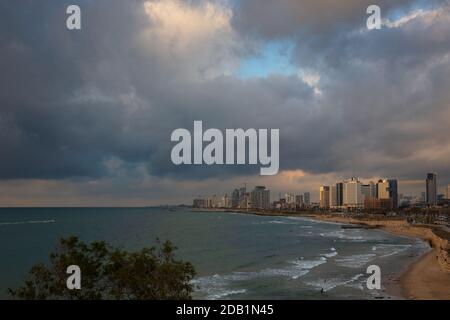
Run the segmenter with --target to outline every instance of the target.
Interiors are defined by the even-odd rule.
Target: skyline
[[[377,1],[384,21],[380,30],[366,30],[366,9],[371,1],[346,0],[335,4],[326,0],[304,1],[285,0],[276,4],[276,17],[273,4],[255,1],[215,0],[88,1],[74,1],[17,3],[9,1],[0,4],[0,87],[0,206],[138,206],[189,203],[193,196],[218,188],[218,193],[244,183],[270,186],[273,194],[310,191],[314,201],[319,187],[347,177],[357,176],[365,181],[397,177],[400,193],[418,195],[424,191],[424,177],[427,172],[438,172],[438,193],[443,193],[450,182],[450,90],[450,3],[446,1]],[[195,120],[203,121],[205,128],[279,129],[279,172],[276,176],[260,177],[258,166],[239,165],[217,166],[176,166],[171,161],[171,132],[178,128],[190,128]],[[68,31],[65,26],[67,4],[79,4],[82,16],[82,30]]]

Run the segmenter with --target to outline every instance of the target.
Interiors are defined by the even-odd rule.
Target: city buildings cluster
[[[270,190],[263,186],[255,186],[253,190],[249,191],[248,192],[246,184],[243,187],[237,188],[232,191],[230,196],[226,194],[222,196],[213,195],[210,197],[205,198],[199,197],[193,200],[193,208],[225,208],[248,209],[270,210],[271,209],[299,209],[309,207],[311,203],[310,201],[311,197],[309,192],[297,195],[286,194],[278,200],[271,202],[271,197]]]
[[[193,207],[198,208],[232,208],[247,209],[251,208],[258,209],[271,209],[270,196],[270,190],[263,186],[255,186],[253,190],[248,193],[247,188],[245,184],[243,187],[237,188],[232,191],[229,197],[227,193],[221,197],[216,195],[205,198],[199,197],[193,200]]]
[[[306,192],[299,194],[289,194],[279,195],[278,200],[271,201],[271,191],[264,186],[255,186],[251,191],[247,190],[247,185],[235,189],[230,193],[222,196],[214,195],[204,198],[200,196],[193,200],[193,208],[225,208],[271,210],[275,209],[282,210],[301,210],[306,209],[339,210],[345,211],[370,210],[394,211],[400,207],[419,206],[434,207],[438,205],[450,205],[450,183],[446,189],[446,194],[438,194],[436,173],[428,173],[425,182],[425,191],[419,196],[409,196],[398,193],[398,179],[381,179],[376,182],[371,181],[365,183],[354,177],[332,185],[320,186],[319,191],[319,203],[312,202],[310,192]]]
[[[337,182],[335,185],[327,186],[321,186],[319,192],[319,207],[322,209],[342,209],[347,210],[370,209],[379,209],[392,210],[398,208],[398,184],[396,179],[388,179],[380,180],[376,183],[372,181],[366,184],[356,178],[352,178],[341,182]]]

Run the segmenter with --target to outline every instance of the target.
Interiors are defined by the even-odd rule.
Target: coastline
[[[450,300],[450,267],[449,248],[450,234],[444,231],[440,231],[436,226],[420,225],[411,225],[404,219],[397,218],[373,219],[350,217],[339,214],[322,214],[307,212],[302,213],[261,211],[233,210],[223,209],[210,210],[195,210],[198,211],[205,211],[229,212],[267,216],[285,216],[309,218],[326,222],[330,222],[362,228],[371,229],[380,229],[392,234],[420,239],[426,242],[430,245],[431,250],[424,253],[415,261],[406,265],[404,270],[386,285],[386,290],[390,295],[405,299],[430,300]]]

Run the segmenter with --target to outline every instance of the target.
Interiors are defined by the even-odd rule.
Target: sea
[[[31,267],[36,263],[48,261],[48,256],[55,248],[59,238],[74,235],[87,242],[98,240],[129,250],[134,250],[155,245],[156,239],[169,240],[177,246],[176,257],[192,263],[198,273],[193,282],[195,299],[398,299],[386,290],[406,267],[429,249],[427,244],[417,239],[393,235],[380,230],[370,229],[345,229],[339,224],[323,222],[301,217],[260,216],[240,213],[220,212],[194,212],[187,208],[170,209],[163,207],[157,208],[0,208],[0,299],[8,299],[7,288],[15,288],[24,282]],[[378,265],[381,271],[381,289],[368,289],[366,283],[369,276],[366,269],[371,265]]]

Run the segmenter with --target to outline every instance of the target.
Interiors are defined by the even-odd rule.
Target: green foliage
[[[17,299],[145,299],[190,299],[193,289],[191,283],[196,271],[190,263],[175,259],[174,252],[176,248],[168,241],[161,243],[157,241],[157,247],[145,248],[137,252],[128,252],[118,248],[114,248],[103,242],[94,242],[88,245],[82,242],[76,237],[70,237],[65,239],[60,239],[56,251],[50,255],[50,264],[46,265],[41,263],[32,267],[28,278],[20,288],[8,290],[12,298]],[[81,270],[81,290],[69,290],[65,284],[69,275],[66,272],[68,265],[78,265]]]

